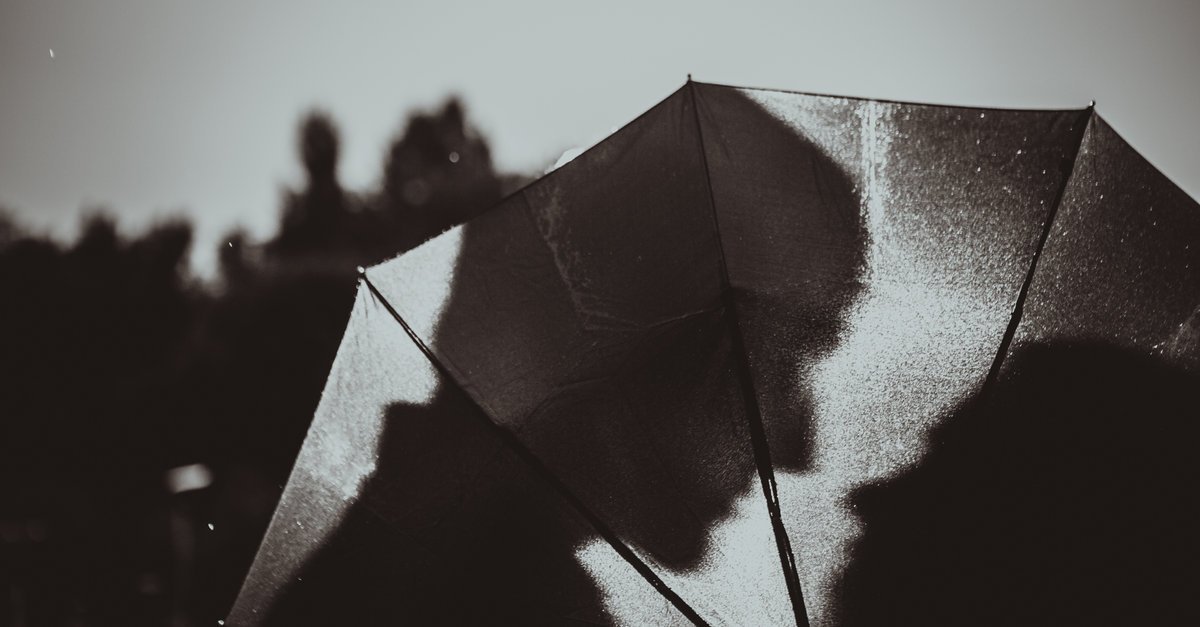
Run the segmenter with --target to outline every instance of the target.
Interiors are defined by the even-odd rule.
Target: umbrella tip
[[[1093,99],[1089,101],[1089,108],[1094,109],[1096,105],[1096,101]]]
[[[691,73],[687,73],[687,82],[690,83],[692,82],[692,75]]]
[[[358,277],[362,278],[365,277],[365,273],[366,271],[364,267],[360,265],[361,266],[356,266],[356,270]]]

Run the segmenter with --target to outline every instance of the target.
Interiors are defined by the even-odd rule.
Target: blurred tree
[[[10,210],[0,206],[0,248],[7,247],[18,235],[18,229],[12,217]]]
[[[466,121],[461,103],[452,99],[435,112],[413,115],[387,153],[381,189],[360,195],[344,190],[337,179],[339,141],[336,123],[326,113],[310,113],[300,123],[296,151],[307,175],[303,189],[286,193],[277,236],[257,244],[241,230],[224,237],[219,256],[222,290],[198,324],[187,378],[193,387],[195,423],[204,428],[190,437],[206,451],[204,458],[227,474],[235,471],[243,477],[257,477],[268,493],[255,495],[259,506],[226,512],[225,528],[240,524],[244,535],[226,547],[230,554],[220,565],[208,562],[209,577],[214,583],[202,612],[206,619],[228,608],[249,563],[315,410],[353,301],[356,267],[371,265],[394,256],[497,202],[504,187],[518,177],[501,178],[494,172],[486,142]]]
[[[209,386],[201,404],[214,404],[204,414],[227,425],[218,432],[238,436],[224,446],[224,455],[240,449],[250,464],[269,460],[275,474],[286,471],[302,439],[338,344],[353,296],[355,267],[379,262],[417,244],[497,201],[504,182],[493,170],[486,141],[466,122],[462,104],[453,98],[435,112],[414,114],[389,148],[382,187],[365,203],[338,183],[339,133],[330,115],[316,110],[304,116],[298,128],[297,155],[307,175],[304,188],[286,193],[277,236],[257,245],[241,230],[227,236],[219,254],[223,291],[202,320],[195,354],[193,379]]]
[[[186,454],[186,442],[177,436],[189,399],[182,373],[185,341],[207,297],[184,276],[184,262],[191,240],[191,227],[183,222],[167,222],[132,240],[121,238],[112,219],[99,213],[86,219],[79,241],[70,248],[23,234],[11,235],[0,250],[0,292],[6,296],[0,311],[0,391],[0,494],[0,524],[25,531],[5,538],[0,562],[12,567],[10,584],[32,624],[107,623],[160,624],[166,615],[164,557],[169,563],[170,547],[164,528],[153,525],[165,503],[159,470]]]
[[[467,121],[462,104],[453,98],[434,111],[412,115],[387,152],[380,189],[355,195],[338,182],[339,132],[331,115],[316,110],[300,120],[296,149],[305,173],[303,188],[285,193],[277,235],[260,243],[238,229],[223,239],[218,253],[220,281],[207,287],[187,276],[185,260],[192,240],[192,226],[181,220],[163,222],[136,238],[123,237],[107,212],[95,212],[84,220],[78,240],[70,247],[25,233],[0,210],[0,465],[0,616],[0,625],[21,611],[30,625],[213,624],[228,609],[254,553],[313,414],[353,301],[355,268],[383,261],[492,205],[525,179],[495,174],[486,141]],[[212,486],[192,494],[172,495],[163,481],[168,468],[201,462],[213,472]]]
[[[273,244],[279,251],[300,252],[326,246],[337,236],[347,209],[345,195],[337,178],[337,165],[339,153],[339,135],[333,120],[325,112],[315,111],[308,114],[301,123],[298,138],[298,149],[306,174],[305,188],[298,193],[288,192],[284,205],[279,232]]]
[[[487,142],[466,120],[463,105],[457,98],[451,98],[438,110],[411,116],[403,133],[392,141],[385,160],[382,187],[376,201],[383,211],[399,219],[407,227],[404,242],[408,248],[453,225],[461,222],[500,199],[502,182],[494,171]]]

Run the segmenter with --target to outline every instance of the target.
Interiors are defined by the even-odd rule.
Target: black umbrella
[[[624,128],[470,222],[363,274],[356,305],[304,448],[229,622],[233,624],[889,624],[1170,623],[1192,615],[1188,592],[1196,589],[1194,465],[1187,461],[1197,412],[1193,365],[1200,339],[1197,205],[1128,146],[1092,109],[1041,111],[974,109],[842,98],[689,83]]]

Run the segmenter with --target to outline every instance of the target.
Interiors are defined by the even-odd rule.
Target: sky
[[[343,132],[341,179],[351,189],[365,189],[379,180],[384,149],[410,109],[435,107],[451,92],[463,96],[471,118],[490,140],[498,167],[506,171],[541,172],[566,149],[592,143],[680,87],[690,72],[697,81],[956,105],[1033,108],[1083,107],[1095,99],[1098,112],[1139,151],[1194,197],[1200,197],[1200,130],[1194,122],[1200,94],[1200,2],[1076,0],[857,2],[852,0],[771,2],[514,0],[471,3],[459,0],[313,2],[309,0],[0,0],[0,205],[33,230],[70,239],[87,211],[107,207],[130,235],[168,216],[188,216],[198,228],[193,263],[201,273],[211,272],[216,244],[236,224],[258,237],[270,236],[278,218],[281,190],[301,182],[294,144],[297,121],[314,106],[331,112]]]

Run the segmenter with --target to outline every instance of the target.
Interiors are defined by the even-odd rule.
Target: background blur
[[[0,0],[0,589],[0,623],[19,625],[209,625],[224,616],[248,566],[308,425],[351,305],[355,266],[380,262],[486,207],[550,165],[566,149],[590,144],[675,90],[690,71],[697,80],[903,100],[998,107],[1081,107],[1094,98],[1103,117],[1192,196],[1200,196],[1200,129],[1191,121],[1200,100],[1200,6],[1192,2],[839,2],[731,3],[421,2],[255,2]]]

